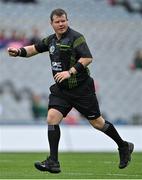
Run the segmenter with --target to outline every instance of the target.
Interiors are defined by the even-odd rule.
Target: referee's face
[[[68,21],[66,15],[63,14],[62,16],[58,16],[54,15],[53,17],[53,21],[52,19],[51,24],[54,30],[57,35],[57,36],[61,37],[60,36],[67,31],[68,27]]]

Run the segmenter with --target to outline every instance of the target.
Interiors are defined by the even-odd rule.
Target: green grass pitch
[[[118,153],[99,153],[95,152],[93,153],[60,153],[59,157],[62,171],[60,174],[51,174],[47,172],[41,172],[35,169],[33,164],[37,160],[42,160],[46,157],[46,153],[0,153],[0,179],[142,179],[142,153],[133,153],[132,160],[128,167],[120,170],[118,167],[118,162],[119,160]]]

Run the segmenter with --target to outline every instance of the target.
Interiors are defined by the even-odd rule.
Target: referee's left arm
[[[73,47],[76,53],[77,57],[79,57],[78,61],[77,62],[74,66],[70,68],[69,72],[71,73],[69,74],[74,74],[79,73],[83,71],[84,71],[85,68],[91,63],[93,58],[91,53],[89,49],[85,39],[83,35],[79,36],[74,42]]]
[[[80,69],[82,68],[80,67],[85,68],[86,67],[91,63],[92,63],[93,58],[81,58],[77,61],[79,62],[75,65],[79,65],[76,67],[76,66],[71,67],[69,71],[71,75],[72,74],[76,74],[77,72],[77,67]]]

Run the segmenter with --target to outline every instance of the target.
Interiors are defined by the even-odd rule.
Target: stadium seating
[[[133,114],[141,114],[142,100],[141,96],[142,88],[141,84],[142,72],[138,71],[132,72],[129,68],[136,50],[142,47],[141,34],[142,30],[141,21],[141,17],[137,14],[131,15],[119,7],[113,8],[107,4],[105,0],[98,1],[88,0],[77,1],[75,0],[70,1],[62,0],[58,1],[54,0],[46,0],[48,1],[38,0],[39,3],[35,5],[30,4],[26,5],[20,4],[4,3],[0,2],[0,17],[1,27],[5,29],[17,29],[26,32],[27,36],[31,36],[31,28],[35,25],[39,28],[43,37],[52,32],[49,22],[49,16],[52,9],[59,7],[64,8],[68,13],[71,26],[84,34],[94,57],[94,61],[90,66],[91,74],[97,81],[99,85],[98,95],[100,102],[100,106],[103,113],[106,114],[110,121],[114,121],[119,118],[124,120],[130,124]],[[53,82],[50,66],[50,62],[47,53],[33,57],[24,61],[19,57],[16,59],[9,57],[5,49],[0,51],[0,84],[9,79],[14,85],[17,90],[27,87],[37,94],[49,94],[49,87]],[[27,98],[18,103],[14,99],[12,95],[6,92],[0,95],[0,103],[3,107],[3,111],[0,115],[0,121],[5,120],[14,119],[23,120],[32,119],[29,99]]]

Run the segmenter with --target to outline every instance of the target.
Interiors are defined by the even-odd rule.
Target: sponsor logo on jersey
[[[62,71],[62,67],[61,62],[52,62],[52,70],[55,71]]]

